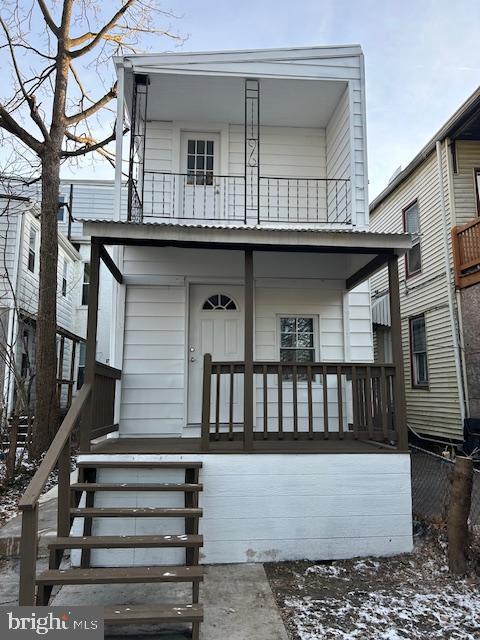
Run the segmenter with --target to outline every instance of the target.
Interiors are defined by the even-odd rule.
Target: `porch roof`
[[[348,258],[335,268],[337,278],[345,280],[347,289],[351,289],[367,279],[386,264],[392,257],[404,254],[411,246],[410,234],[400,233],[375,233],[375,232],[338,229],[303,228],[260,226],[230,226],[172,223],[141,223],[105,220],[83,220],[85,234],[92,237],[92,241],[105,245],[142,246],[170,246],[187,248],[266,251],[271,252],[297,252],[323,254],[342,254]]]
[[[350,229],[326,229],[310,227],[287,227],[260,225],[253,226],[237,225],[187,224],[179,222],[135,222],[83,219],[79,218],[78,222],[83,222],[86,235],[99,239],[104,244],[111,245],[146,244],[204,244],[229,246],[240,249],[247,247],[257,250],[292,250],[367,253],[387,252],[396,255],[403,255],[411,246],[411,236],[406,233],[384,233]]]

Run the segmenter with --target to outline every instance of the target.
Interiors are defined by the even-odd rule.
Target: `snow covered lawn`
[[[321,563],[301,562],[266,564],[265,568],[284,620],[292,640],[478,640],[480,636],[480,579],[474,576],[460,580],[449,577],[444,547],[431,537],[417,542],[414,554],[387,558],[374,558]]]

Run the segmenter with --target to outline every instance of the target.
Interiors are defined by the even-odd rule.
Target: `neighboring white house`
[[[413,246],[399,266],[402,325],[408,424],[415,432],[443,443],[448,442],[478,446],[480,431],[480,334],[477,327],[480,303],[480,91],[478,88],[423,148],[406,168],[397,175],[370,205],[371,230],[382,232],[411,232],[415,238]],[[383,362],[389,353],[390,320],[388,314],[388,282],[385,271],[372,277],[373,319],[378,358]]]
[[[32,382],[29,396],[33,407],[35,388],[34,380],[35,366],[35,341],[38,298],[40,234],[39,208],[35,200],[2,192],[0,196],[0,236],[2,248],[1,281],[0,280],[2,338],[1,349],[2,411],[9,415],[13,410],[16,386],[15,375]],[[58,379],[66,382],[59,383],[61,407],[69,403],[74,392],[79,350],[82,341],[76,333],[76,298],[82,276],[80,255],[60,231],[58,235],[59,248],[57,282],[57,313]]]
[[[115,60],[119,87],[118,130],[124,130],[124,102],[131,132],[126,210],[122,198],[122,166],[117,164],[114,220],[84,220],[84,234],[92,238],[85,385],[65,430],[83,410],[81,429],[80,483],[74,488],[83,501],[64,514],[64,536],[52,542],[52,549],[82,549],[79,560],[87,573],[84,580],[119,581],[112,566],[123,566],[122,582],[160,580],[195,572],[192,609],[179,608],[198,639],[198,563],[257,562],[303,558],[323,559],[406,552],[412,549],[410,465],[406,434],[396,260],[411,246],[409,234],[374,233],[369,230],[363,54],[359,46],[326,47],[160,55],[130,55]],[[393,364],[374,364],[368,278],[387,263],[390,275]],[[110,364],[97,364],[98,282],[104,269],[114,276]],[[105,612],[108,621],[121,612],[122,620],[172,620],[174,605],[148,610],[114,606]],[[45,585],[62,584],[78,575],[52,569],[40,578],[39,604],[49,601]],[[159,576],[154,565],[177,565]],[[68,504],[69,487],[65,487],[58,504]],[[117,139],[116,156],[122,157],[122,138]],[[70,538],[70,516],[78,518]]]

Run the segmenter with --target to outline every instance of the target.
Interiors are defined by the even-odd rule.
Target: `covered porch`
[[[83,450],[99,453],[288,452],[346,452],[405,451],[407,446],[399,315],[397,259],[411,243],[406,234],[336,233],[314,230],[221,229],[175,225],[142,225],[127,223],[91,223],[88,230],[92,234],[91,287],[87,341],[87,369],[95,359],[96,313],[99,265],[102,258],[122,289],[128,288],[135,279],[121,272],[122,250],[118,251],[118,265],[104,247],[155,247],[159,253],[173,247],[188,249],[205,249],[209,252],[226,251],[242,262],[241,352],[222,359],[213,357],[206,346],[199,351],[185,343],[185,359],[189,362],[198,360],[199,388],[195,412],[185,412],[186,428],[180,437],[171,437],[168,433],[143,435],[129,432],[88,444],[91,438],[85,433]],[[297,260],[299,256],[322,256],[335,272],[311,273],[321,278],[336,277],[346,292],[353,290],[379,269],[386,266],[389,273],[393,338],[393,364],[318,357],[318,352],[298,360],[287,352],[276,358],[260,359],[255,352],[255,282],[263,272],[266,259]],[[114,431],[121,417],[120,380],[117,387]],[[119,297],[118,312],[125,311],[125,294]],[[94,417],[90,428],[99,428]],[[121,369],[121,361],[113,363]]]

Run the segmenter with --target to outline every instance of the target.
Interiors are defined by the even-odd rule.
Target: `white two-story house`
[[[197,586],[203,564],[311,558],[339,558],[410,551],[412,544],[410,478],[406,433],[400,327],[397,260],[410,246],[409,234],[369,232],[363,55],[359,46],[128,56],[116,59],[119,93],[117,130],[130,126],[127,207],[122,213],[122,163],[117,163],[115,220],[85,221],[85,233],[91,237],[90,282],[85,383],[50,457],[66,449],[71,428],[81,414],[80,482],[73,487],[77,502],[60,499],[61,537],[51,544],[54,552],[80,548],[80,567],[67,572],[71,581],[161,581],[190,572],[194,601],[178,615],[193,623],[194,638],[202,615]],[[374,364],[368,278],[386,264],[390,273],[393,363]],[[98,281],[104,268],[113,276],[112,352],[109,366],[96,364]],[[120,605],[106,608],[106,622],[141,620],[169,621],[175,615],[167,608],[141,609]],[[38,602],[47,602],[52,584],[66,584],[65,572],[57,571],[54,561],[50,570],[38,578]],[[34,597],[30,571],[23,569],[23,603]],[[35,505],[35,491],[24,499],[24,514]],[[121,137],[117,139],[117,158],[125,155]],[[177,567],[160,574],[157,564]]]

